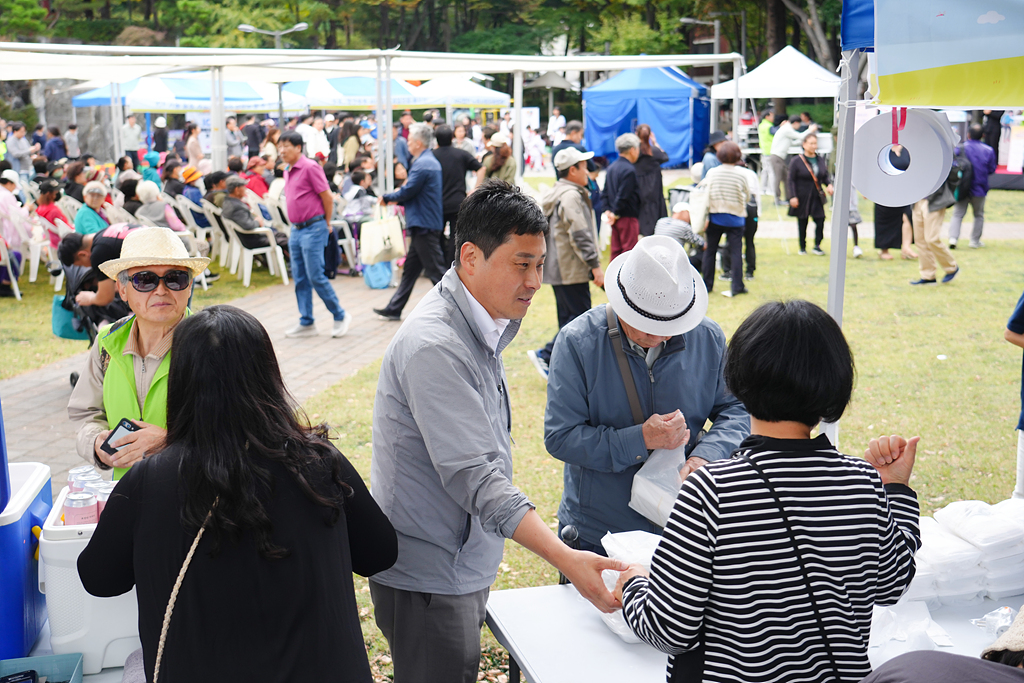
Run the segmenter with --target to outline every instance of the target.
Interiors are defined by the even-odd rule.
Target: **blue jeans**
[[[314,288],[336,321],[344,320],[345,312],[338,300],[336,294],[325,275],[324,250],[327,240],[327,223],[322,219],[304,228],[292,230],[289,243],[292,273],[295,283],[295,291],[300,314],[300,323],[305,326],[314,324],[312,304],[312,291]]]

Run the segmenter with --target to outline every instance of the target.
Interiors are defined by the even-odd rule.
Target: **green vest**
[[[123,417],[135,421],[140,420],[166,429],[167,395],[167,378],[170,360],[170,351],[162,360],[157,368],[146,397],[145,404],[140,412],[135,380],[133,355],[124,355],[124,350],[130,335],[135,316],[131,316],[101,331],[98,339],[101,349],[101,359],[105,352],[108,357],[103,383],[103,403],[109,429],[113,430]],[[118,480],[128,468],[114,468],[112,480]],[[190,316],[190,310],[186,309],[185,317]]]

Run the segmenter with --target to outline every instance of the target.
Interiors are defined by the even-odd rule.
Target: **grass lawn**
[[[39,368],[47,364],[86,351],[88,342],[61,339],[53,335],[51,327],[52,302],[55,294],[64,295],[64,290],[55,293],[43,266],[35,283],[29,283],[27,273],[23,275],[19,283],[23,299],[19,301],[12,298],[0,299],[0,380]],[[224,269],[224,275],[205,292],[197,285],[193,297],[193,308],[197,310],[206,306],[224,303],[234,300],[280,281],[280,277],[272,277],[265,268],[254,268],[250,289],[243,288],[242,283]],[[220,272],[217,261],[210,265],[213,272]]]
[[[1016,447],[1015,428],[1020,410],[1021,352],[1001,338],[1006,321],[1024,287],[1023,243],[998,241],[981,250],[956,250],[963,273],[950,285],[912,289],[906,282],[918,275],[916,262],[879,261],[873,249],[868,249],[864,259],[848,262],[844,329],[855,354],[858,376],[853,402],[841,423],[840,448],[850,454],[861,454],[871,436],[894,433],[922,436],[914,479],[924,514],[959,499],[1003,500],[1013,490]],[[542,443],[545,384],[526,359],[525,350],[542,346],[555,332],[555,307],[550,287],[545,287],[536,298],[517,338],[504,353],[512,399],[516,482],[529,496],[542,516],[554,528],[562,486],[562,465],[547,454]],[[778,239],[759,241],[757,280],[748,283],[751,295],[730,300],[717,294],[728,283],[717,281],[708,314],[729,336],[752,309],[768,300],[804,298],[826,306],[828,260],[820,257],[786,255]],[[371,455],[372,409],[379,364],[372,365],[306,403],[311,418],[325,421],[336,428],[339,446],[368,481]],[[553,584],[557,579],[556,570],[510,541],[494,589]],[[366,580],[357,578],[364,632],[378,676],[388,675],[387,645],[374,625]],[[502,671],[500,646],[486,633],[484,671]],[[595,305],[606,301],[602,291],[593,288]]]

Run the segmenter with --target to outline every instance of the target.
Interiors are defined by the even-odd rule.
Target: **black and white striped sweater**
[[[774,499],[755,469],[735,456],[744,454],[760,466],[777,492],[793,526],[825,626],[826,636],[844,683],[859,681],[872,671],[867,656],[873,604],[890,605],[898,600],[914,576],[914,554],[920,545],[918,500],[911,489],[902,485],[883,485],[878,474],[866,461],[838,454],[824,435],[812,440],[780,440],[756,436],[746,439],[731,459],[710,464],[686,478],[652,562],[651,579],[635,578],[626,585],[623,598],[626,619],[640,638],[670,655],[679,655],[704,642],[704,681],[710,683],[823,683],[836,680],[792,543]],[[672,680],[674,656],[669,657],[668,680]]]

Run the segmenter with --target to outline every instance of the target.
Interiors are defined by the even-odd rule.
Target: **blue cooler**
[[[38,586],[38,538],[33,532],[34,526],[40,530],[52,506],[52,497],[49,466],[37,463],[12,463],[8,468],[2,417],[0,413],[0,526],[0,660],[26,656],[32,648],[47,617],[45,599]]]

